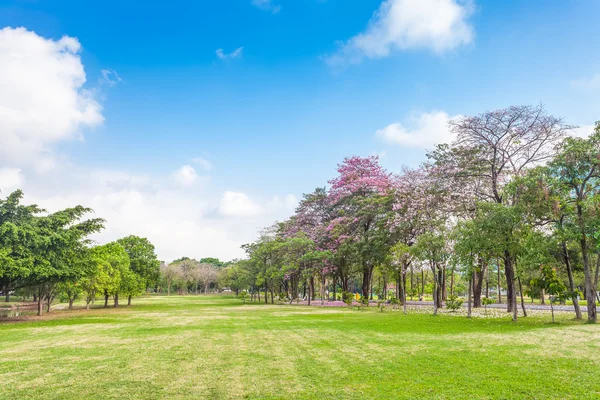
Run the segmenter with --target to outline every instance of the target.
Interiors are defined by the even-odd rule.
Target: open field
[[[550,324],[548,315],[530,317],[513,324],[509,318],[466,318],[443,315],[436,317],[422,313],[404,315],[399,312],[254,304],[244,304],[231,297],[209,296],[154,297],[137,300],[131,308],[65,312],[57,312],[41,319],[0,323],[0,397],[8,399],[85,399],[290,398],[556,398],[591,399],[600,397],[600,327],[572,322],[570,314],[558,314],[559,324]]]

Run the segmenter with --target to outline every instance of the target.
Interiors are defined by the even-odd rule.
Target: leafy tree
[[[587,303],[588,322],[597,323],[596,300],[595,302],[598,277],[598,266],[595,273],[590,258],[592,240],[599,227],[597,219],[598,190],[600,189],[600,123],[597,123],[594,133],[587,139],[569,137],[563,143],[559,153],[549,164],[551,175],[555,177],[558,182],[570,195],[568,202],[574,206],[574,222],[571,227],[573,233],[580,246],[583,264],[585,283],[585,296]]]
[[[456,191],[460,192],[465,189],[470,190],[474,201],[462,201],[466,204],[482,201],[511,206],[516,198],[504,194],[504,187],[513,178],[524,174],[527,169],[549,160],[554,156],[556,146],[572,127],[566,124],[560,119],[547,114],[542,105],[536,107],[526,106],[516,106],[505,109],[487,112],[476,116],[459,118],[450,123],[450,128],[456,135],[456,139],[452,146],[441,147],[431,154],[437,165],[450,180]],[[507,310],[513,312],[513,316],[516,320],[516,301],[514,255],[508,250],[503,253],[505,274],[507,282]]]
[[[33,250],[34,262],[31,272],[27,278],[27,285],[35,288],[38,298],[38,315],[42,315],[42,300],[46,299],[48,303],[48,312],[53,298],[56,293],[56,285],[61,282],[77,280],[85,274],[85,262],[81,261],[80,255],[85,252],[86,246],[91,242],[86,238],[91,234],[99,231],[103,228],[104,220],[98,218],[87,220],[82,220],[83,216],[91,212],[91,209],[80,206],[77,206],[36,218],[34,224],[37,235]]]
[[[541,289],[550,295],[550,301],[552,317],[552,322],[555,322],[554,311],[553,305],[557,302],[560,302],[568,297],[569,297],[566,287],[559,278],[555,269],[547,265],[542,265],[540,268],[540,276],[531,280],[531,286],[536,287]]]
[[[96,272],[99,279],[95,279],[95,287],[91,290],[97,290],[104,294],[104,307],[108,306],[109,297],[113,295],[114,301],[114,307],[118,307],[119,303],[119,295],[122,289],[122,281],[129,278],[130,268],[129,270],[130,261],[129,257],[123,246],[116,242],[112,242],[102,246],[98,246],[92,249],[93,254],[92,257],[97,264],[97,268]],[[124,289],[129,286],[123,286]]]
[[[167,264],[163,263],[161,266],[161,275],[165,281],[167,288],[168,297],[171,293],[172,282],[180,276],[180,271],[176,263]]]
[[[154,245],[147,238],[142,238],[132,235],[116,241],[124,248],[128,255],[130,260],[130,270],[138,276],[130,282],[136,281],[136,284],[130,288],[136,287],[136,290],[129,290],[129,292],[138,294],[142,293],[150,287],[156,285],[160,275],[160,264],[155,253]],[[131,304],[132,294],[128,295],[128,304]],[[140,293],[139,288],[140,284],[144,288]]]
[[[26,206],[21,204],[24,192],[17,190],[9,195],[6,199],[0,199],[0,288],[3,292],[7,302],[10,301],[10,292],[26,284],[25,279],[30,275],[34,265],[34,249],[38,233],[35,227],[35,219],[44,211],[35,205]]]

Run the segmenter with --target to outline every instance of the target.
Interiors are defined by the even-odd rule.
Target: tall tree
[[[597,323],[596,296],[598,266],[594,274],[591,258],[591,242],[599,227],[596,216],[598,211],[597,203],[600,186],[600,122],[598,122],[592,135],[588,139],[569,137],[563,142],[560,152],[549,164],[552,175],[558,180],[559,184],[565,187],[570,194],[569,202],[574,205],[575,221],[572,228],[579,243],[583,262],[585,285],[585,297],[587,301],[588,322]],[[597,249],[593,249],[595,253],[599,253]]]
[[[154,245],[146,238],[142,238],[137,236],[131,235],[116,241],[124,248],[128,255],[130,260],[130,270],[139,277],[135,280],[142,285],[144,290],[152,286],[156,285],[160,274],[160,263],[157,258]],[[128,297],[128,304],[131,304],[131,294]]]
[[[391,175],[380,166],[377,157],[371,157],[363,158],[355,157],[346,158],[338,167],[338,176],[329,182],[331,186],[329,197],[330,204],[335,208],[336,217],[330,223],[327,230],[334,231],[337,226],[344,225],[345,234],[338,235],[337,239],[340,243],[351,244],[353,255],[363,280],[361,286],[363,297],[369,298],[371,281],[374,267],[383,262],[391,244],[387,220],[392,207],[392,188]]]
[[[98,218],[86,220],[81,219],[93,210],[81,206],[77,206],[36,218],[34,226],[37,232],[37,238],[34,249],[34,265],[27,279],[28,285],[35,288],[38,298],[38,315],[42,315],[42,299],[46,298],[49,310],[52,298],[55,293],[56,284],[79,278],[85,274],[84,263],[74,262],[90,243],[88,236],[93,233],[99,232],[104,226],[104,220]]]
[[[457,136],[451,150],[458,157],[446,157],[454,162],[456,168],[446,168],[455,172],[450,174],[454,180],[458,179],[464,182],[464,187],[473,188],[473,194],[480,200],[501,204],[513,204],[514,198],[506,197],[503,188],[513,177],[522,175],[528,168],[550,160],[555,153],[555,147],[572,127],[564,123],[562,119],[547,114],[543,106],[516,106],[500,110],[488,112],[472,117],[464,117],[450,122],[451,131]],[[509,313],[516,302],[514,256],[508,252],[503,255],[507,289],[507,308]]]
[[[25,278],[29,276],[34,266],[34,250],[38,232],[35,226],[35,219],[44,211],[35,205],[26,206],[21,204],[24,192],[17,190],[9,195],[6,199],[0,199],[0,289],[3,293],[7,302],[10,301],[10,295],[11,291],[26,284]]]

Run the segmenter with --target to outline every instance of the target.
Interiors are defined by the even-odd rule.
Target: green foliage
[[[484,307],[488,307],[487,306],[495,303],[495,300],[493,298],[483,297],[481,300],[482,304]]]
[[[245,291],[241,291],[238,295],[239,298],[241,298],[243,303],[247,303],[246,302],[248,295],[247,291],[243,290]]]
[[[359,305],[360,303],[361,307],[368,307],[369,305],[369,298],[366,296],[361,296],[360,300],[359,301]]]
[[[452,295],[454,296],[450,296],[446,302],[446,307],[450,310],[455,311],[461,308],[463,304],[463,300],[458,298],[456,295]]]
[[[350,292],[342,292],[342,300],[346,305],[351,306],[353,304],[355,297],[354,293]]]
[[[128,255],[130,260],[130,270],[138,276],[136,285],[140,284],[144,286],[143,290],[156,284],[159,278],[160,270],[160,263],[157,258],[154,245],[147,239],[132,235],[118,240],[117,242],[124,248]]]

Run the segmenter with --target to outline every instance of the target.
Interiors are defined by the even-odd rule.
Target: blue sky
[[[25,28],[25,33],[0,36],[0,71],[19,94],[0,96],[0,108],[13,109],[15,96],[26,117],[42,121],[37,125],[21,119],[7,123],[12,139],[1,141],[0,160],[0,189],[23,187],[28,198],[50,208],[87,202],[108,219],[108,229],[98,240],[111,240],[130,231],[155,240],[161,258],[170,259],[180,255],[231,258],[242,255],[238,245],[252,239],[258,227],[289,215],[300,195],[326,183],[335,173],[335,166],[344,156],[380,154],[382,164],[395,172],[404,164],[417,165],[432,144],[452,139],[444,128],[448,118],[519,104],[544,103],[549,111],[586,130],[600,117],[600,41],[594,17],[600,14],[600,1],[569,1],[347,0],[237,0],[213,2],[168,1],[105,1],[101,2],[6,0],[0,3],[0,27]],[[26,64],[9,64],[10,57],[26,48],[25,37],[39,39],[40,43],[58,43],[64,35],[77,41],[81,48],[67,50],[75,59],[46,68],[46,58],[65,52],[49,47],[42,53],[32,44]],[[57,86],[19,85],[13,82],[33,82],[37,79],[64,85],[66,99],[77,98],[59,109],[53,98]],[[78,82],[82,75],[74,73],[66,84],[59,70],[79,63],[85,72],[86,83]],[[35,116],[28,101],[49,105]],[[81,110],[81,98],[88,102],[85,117],[72,113]],[[44,136],[44,124],[56,127],[56,134]]]

